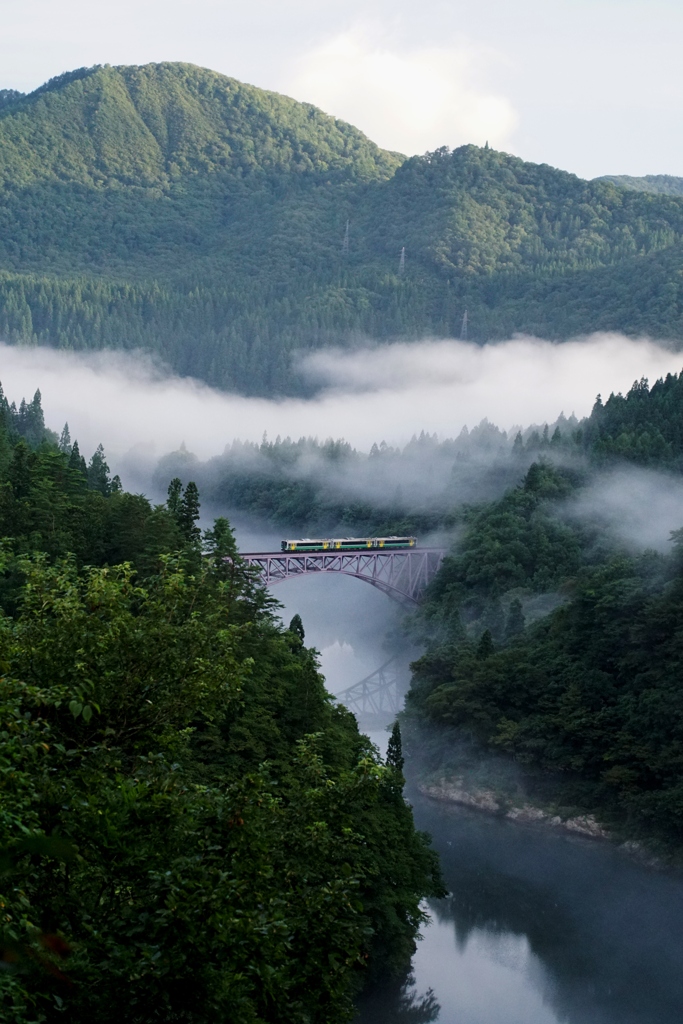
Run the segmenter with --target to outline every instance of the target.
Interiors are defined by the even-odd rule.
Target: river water
[[[430,918],[413,959],[411,978],[402,986],[389,986],[371,993],[361,1005],[358,1024],[536,1024],[681,1024],[683,1020],[683,879],[636,864],[612,845],[507,822],[479,812],[434,802],[410,792],[417,826],[430,832],[439,853],[449,898],[428,903]]]

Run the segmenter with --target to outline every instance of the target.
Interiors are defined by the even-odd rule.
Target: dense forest
[[[166,63],[139,67],[96,67],[63,74],[27,96],[5,90],[0,99],[0,335],[16,343],[42,343],[70,349],[141,348],[156,354],[176,371],[249,393],[284,393],[302,388],[292,366],[292,352],[332,344],[348,344],[367,335],[381,339],[458,335],[467,309],[471,339],[481,342],[523,331],[557,339],[602,328],[683,340],[683,299],[679,272],[683,230],[683,202],[674,189],[588,180],[474,145],[407,158],[380,150],[357,130],[311,107],[190,65]]]
[[[369,980],[406,969],[422,916],[421,899],[442,892],[436,860],[402,796],[401,751],[397,739],[383,763],[350,714],[328,697],[298,616],[285,629],[273,602],[239,558],[228,521],[219,519],[200,536],[198,489],[172,479],[165,504],[153,507],[143,496],[125,493],[112,477],[100,446],[87,463],[65,427],[59,440],[45,428],[39,394],[17,407],[0,396],[0,663],[0,873],[2,877],[0,1012],[3,1021],[202,1022],[334,1024],[352,1017],[352,996]]]
[[[683,178],[675,176],[659,174],[661,175],[647,175],[640,177],[625,175],[610,175],[602,176],[595,180],[611,182],[617,186],[640,191],[679,196],[683,196]]]
[[[534,461],[519,484],[497,500],[462,510],[460,538],[435,580],[411,628],[427,647],[416,665],[405,724],[431,727],[431,747],[421,749],[425,771],[449,775],[487,754],[509,756],[522,771],[527,792],[538,795],[566,814],[590,811],[618,834],[658,843],[665,849],[683,850],[683,698],[680,684],[683,642],[683,529],[674,530],[667,553],[627,544],[596,515],[575,515],[576,502],[585,488],[618,467],[643,466],[679,479],[683,466],[683,376],[672,375],[650,387],[646,381],[635,382],[628,394],[597,401],[590,417],[574,433],[573,443],[584,450],[583,460],[561,458],[548,447],[542,459]],[[628,517],[630,498],[627,486],[621,498],[621,517]]]
[[[243,513],[261,524],[298,530],[306,533],[335,530],[364,532],[425,532],[453,521],[453,509],[467,491],[494,495],[518,477],[518,460],[509,459],[510,442],[504,432],[487,423],[456,439],[443,441],[423,432],[402,448],[381,443],[362,453],[341,439],[321,442],[315,438],[262,440],[261,444],[235,441],[219,456],[202,463],[184,448],[161,458],[153,475],[158,490],[170,476],[198,480],[209,507]],[[540,437],[529,437],[522,458],[531,459]]]

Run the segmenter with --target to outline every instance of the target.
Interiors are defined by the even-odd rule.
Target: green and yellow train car
[[[416,537],[392,537],[309,539],[283,540],[280,545],[283,552],[296,552],[300,553],[319,552],[402,549],[413,548],[417,545]]]

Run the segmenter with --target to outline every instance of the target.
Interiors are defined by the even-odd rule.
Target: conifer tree
[[[78,472],[87,480],[88,473],[85,459],[81,456],[77,440],[74,440],[69,459],[69,468]]]
[[[32,481],[32,463],[36,462],[25,440],[21,439],[15,446],[12,460],[9,470],[9,479],[15,498],[20,500],[27,499],[30,493]]]
[[[289,625],[289,631],[298,636],[302,643],[305,641],[305,633],[303,623],[300,615],[297,613],[292,618]]]
[[[109,468],[104,456],[104,450],[102,444],[99,444],[91,459],[87,472],[88,485],[91,490],[98,491],[105,496],[109,496],[111,489],[111,483],[109,475]]]
[[[182,482],[179,477],[174,477],[169,484],[167,492],[167,508],[178,522],[179,520],[182,497]]]
[[[31,402],[29,403],[22,399],[15,421],[19,434],[25,438],[29,445],[33,448],[37,447],[45,438],[45,426],[42,405],[41,391],[37,389]]]
[[[71,454],[71,440],[68,422],[65,422],[58,445],[61,452],[65,454]]]
[[[200,538],[200,528],[196,525],[200,516],[200,509],[199,492],[196,483],[190,481],[185,488],[180,505],[178,520],[181,530],[189,543],[197,543]]]
[[[393,726],[392,732],[387,747],[386,764],[394,769],[398,772],[402,772],[404,763],[404,759],[402,753],[402,744],[400,726],[397,720]]]

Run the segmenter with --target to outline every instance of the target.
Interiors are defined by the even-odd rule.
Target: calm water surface
[[[683,880],[636,865],[608,845],[517,825],[464,809],[437,804],[410,793],[418,826],[431,832],[451,897],[428,904],[432,922],[425,927],[413,963],[413,974],[406,984],[375,991],[362,1005],[357,1024],[552,1024],[683,1024]]]

